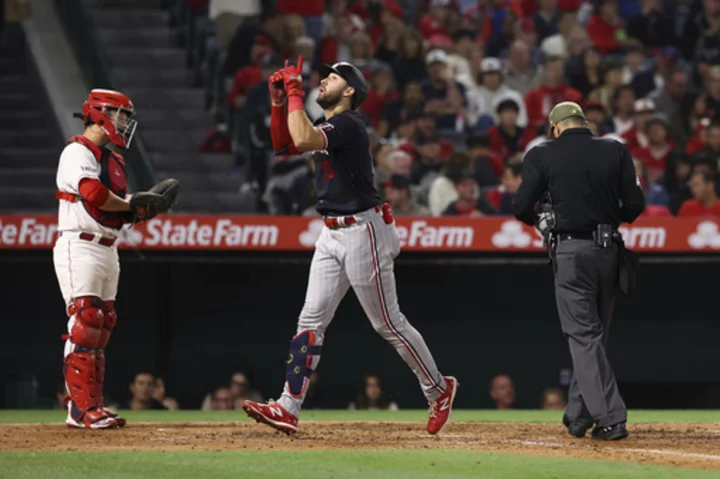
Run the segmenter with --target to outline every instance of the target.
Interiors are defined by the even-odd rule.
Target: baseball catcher
[[[119,277],[117,241],[122,226],[149,219],[171,208],[179,191],[179,182],[171,179],[163,181],[146,192],[128,195],[124,157],[106,147],[111,143],[122,149],[129,149],[137,124],[134,105],[127,96],[117,91],[97,89],[91,91],[79,117],[84,121],[84,133],[70,138],[60,157],[56,178],[57,188],[56,197],[59,201],[58,226],[59,235],[53,250],[54,267],[69,319],[65,339],[63,372],[66,384],[68,413],[66,423],[69,427],[99,429],[123,427],[127,422],[103,404],[103,387],[105,372],[105,350],[118,318],[114,307]]]

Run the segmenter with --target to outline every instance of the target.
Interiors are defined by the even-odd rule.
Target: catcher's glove
[[[175,205],[176,199],[180,189],[179,181],[172,178],[168,178],[153,186],[148,192],[160,195],[163,199],[163,203],[162,207],[158,213],[162,213],[168,211]]]
[[[135,193],[130,200],[130,206],[133,217],[133,223],[150,219],[169,210],[174,205],[179,189],[179,181],[174,179],[167,179],[152,187],[149,191]]]

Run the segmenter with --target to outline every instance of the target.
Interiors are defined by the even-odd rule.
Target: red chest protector
[[[106,187],[113,193],[123,199],[127,192],[127,182],[125,168],[125,162],[122,156],[106,148],[98,146],[83,136],[74,136],[68,140],[68,143],[77,142],[89,149],[101,166],[100,181]],[[129,222],[128,213],[103,211],[87,202],[83,201],[83,205],[90,216],[103,226],[119,230],[125,222]]]

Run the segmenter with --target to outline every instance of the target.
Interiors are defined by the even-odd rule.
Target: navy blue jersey
[[[322,215],[349,215],[366,210],[382,203],[374,185],[373,159],[370,152],[369,137],[360,114],[354,111],[345,111],[326,121],[322,118],[314,123],[325,138],[325,149],[311,153],[315,166],[317,201],[316,210]]]

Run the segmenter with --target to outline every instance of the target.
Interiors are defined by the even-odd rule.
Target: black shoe
[[[629,434],[626,428],[626,423],[622,422],[609,426],[602,427],[598,426],[593,429],[591,436],[593,440],[603,440],[607,441],[620,440],[626,438]]]
[[[591,428],[593,424],[592,422],[582,420],[570,421],[566,415],[563,415],[562,421],[564,426],[568,428],[568,434],[578,438],[583,438],[586,434],[587,430]]]

